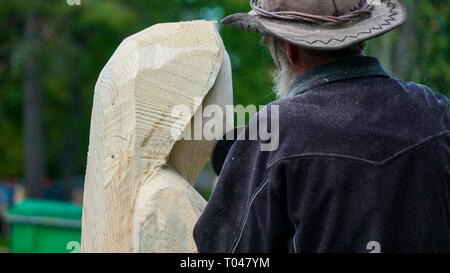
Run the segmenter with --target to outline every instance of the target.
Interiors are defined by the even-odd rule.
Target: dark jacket
[[[273,151],[261,151],[262,140],[237,140],[228,154],[216,188],[194,230],[194,237],[200,252],[428,252],[450,252],[450,104],[447,98],[421,85],[403,82],[389,77],[373,57],[353,57],[314,68],[297,78],[291,90],[296,96],[271,103],[267,108],[269,116],[275,105],[279,107],[279,147]],[[250,123],[258,123],[267,116],[260,113]]]

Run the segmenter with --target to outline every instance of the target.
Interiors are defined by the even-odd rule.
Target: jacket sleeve
[[[238,237],[231,252],[244,253],[260,252],[269,253],[275,253],[279,252],[283,253],[290,252],[295,252],[292,244],[295,234],[295,227],[289,217],[287,211],[287,202],[285,189],[286,179],[283,166],[277,166],[271,169],[266,176],[256,189],[252,193],[249,201],[246,206],[245,216],[239,231]]]
[[[285,178],[282,168],[275,166],[269,170],[267,166],[271,152],[262,150],[263,144],[261,140],[252,140],[249,134],[261,115],[261,110],[240,135],[227,154],[215,189],[203,213],[197,222],[194,229],[194,238],[199,251],[204,253],[263,252],[289,252],[289,239],[293,231],[293,227],[290,223],[286,208],[286,200],[284,190]],[[245,139],[241,140],[242,135]]]
[[[202,215],[196,225],[194,231],[194,236],[199,252],[204,253],[272,253],[281,252],[285,253],[293,250],[291,242],[294,235],[294,228],[287,214],[285,192],[285,178],[281,170],[274,168],[267,176],[253,177],[249,169],[253,168],[252,164],[245,166],[241,165],[241,169],[234,168],[226,168],[222,174],[217,186]],[[242,175],[232,172],[243,171]],[[237,181],[236,177],[242,178]]]

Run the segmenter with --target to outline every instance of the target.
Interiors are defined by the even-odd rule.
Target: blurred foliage
[[[6,248],[10,245],[9,244],[8,238],[1,236],[0,239],[0,248]]]
[[[69,6],[65,0],[17,0],[2,2],[0,15],[0,177],[23,177],[23,130],[22,126],[23,110],[23,68],[30,50],[23,41],[24,19],[27,13],[34,12],[42,25],[40,36],[42,45],[38,55],[44,101],[46,172],[49,177],[56,178],[61,177],[61,165],[67,157],[72,157],[76,163],[75,173],[83,175],[86,164],[90,119],[94,86],[100,71],[122,40],[128,36],[156,23],[200,19],[219,20],[228,14],[249,11],[249,0],[81,0],[81,6]],[[421,1],[409,0],[408,4],[410,9],[410,17],[408,23],[400,29],[368,43],[367,54],[378,56],[389,71],[402,79],[416,81],[429,86],[435,91],[450,94],[449,28],[450,8],[447,0]],[[221,34],[232,61],[235,104],[251,104],[262,105],[274,100],[269,73],[273,66],[270,56],[265,48],[258,44],[261,36],[218,25]],[[66,154],[67,133],[76,134],[79,146],[74,154]]]
[[[428,86],[435,91],[450,95],[450,25],[450,6],[448,0],[430,0],[426,1],[414,0],[407,0],[406,2],[408,9],[408,19],[406,23],[397,30],[369,42],[368,47],[367,54],[379,57],[386,69],[393,75],[403,80],[410,81],[414,81]]]

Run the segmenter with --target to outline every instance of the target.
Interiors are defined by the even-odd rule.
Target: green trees
[[[389,72],[393,75],[403,80],[410,81],[414,81],[428,86],[437,92],[443,93],[450,97],[450,53],[450,6],[447,1],[441,0],[422,1],[416,0],[405,1],[408,7],[408,21],[399,29],[379,38],[373,40],[368,43],[369,47],[366,54],[379,57],[382,63]]]
[[[199,19],[218,20],[229,13],[249,11],[249,0],[80,0],[80,6],[67,4],[66,0],[52,1],[39,1],[18,0],[2,3],[0,15],[0,177],[26,177],[32,196],[39,196],[43,178],[48,177],[62,181],[68,194],[74,178],[83,177],[86,160],[92,98],[95,82],[101,69],[124,38],[146,27],[162,22]],[[450,9],[448,1],[440,0],[421,1],[408,0],[409,20],[402,28],[382,37],[369,42],[367,54],[379,57],[388,71],[401,79],[415,81],[429,86],[436,91],[450,96],[450,45],[449,41]],[[235,104],[265,104],[273,100],[269,71],[274,68],[268,51],[259,45],[260,36],[219,25],[220,32],[232,60]]]

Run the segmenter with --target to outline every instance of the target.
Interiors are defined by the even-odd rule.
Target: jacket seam
[[[370,165],[374,165],[380,167],[384,165],[406,153],[439,137],[450,134],[450,129],[449,131],[445,131],[434,135],[429,136],[421,140],[414,144],[410,145],[381,161],[375,161],[353,156],[343,154],[327,153],[303,153],[286,156],[276,160],[268,165],[267,169],[269,169],[282,161],[290,159],[306,157],[317,158],[324,157],[328,157],[346,159],[357,161]]]
[[[299,253],[298,250],[298,248],[296,242],[297,232],[297,228],[294,221],[290,215],[289,218],[291,221],[294,227],[294,235],[292,241],[293,246],[294,250],[294,253]]]
[[[239,244],[243,234],[246,225],[250,214],[250,211],[252,207],[252,205],[256,198],[262,190],[268,184],[269,178],[267,177],[264,181],[256,190],[252,195],[250,202],[248,206],[246,214],[244,218],[244,221],[242,222],[240,230],[233,244],[231,249],[231,253],[235,252]]]

